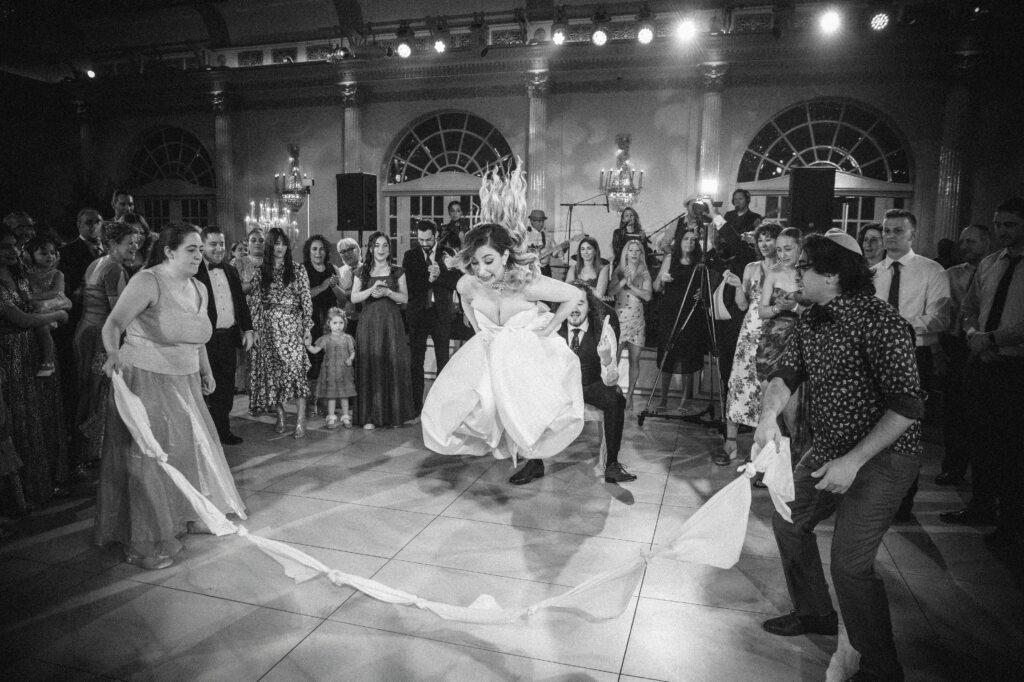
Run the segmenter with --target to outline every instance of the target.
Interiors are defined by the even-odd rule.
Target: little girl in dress
[[[57,259],[57,244],[54,238],[44,235],[40,235],[31,239],[25,244],[24,251],[28,255],[30,264],[26,269],[26,275],[30,285],[34,313],[48,313],[71,309],[73,303],[64,293],[64,274],[56,268]],[[50,331],[57,324],[35,327],[34,332],[41,351],[42,359],[36,377],[46,377],[53,375],[55,371],[54,346]]]
[[[347,428],[351,427],[352,421],[348,399],[356,395],[353,366],[355,355],[355,342],[352,336],[344,332],[347,320],[345,313],[339,308],[330,308],[326,316],[329,332],[317,339],[314,344],[307,347],[308,351],[314,354],[323,351],[325,355],[317,381],[315,392],[317,399],[327,399],[327,417],[325,423],[326,428],[332,430],[337,428],[339,420],[335,413],[336,401],[340,399],[342,415],[339,422]]]

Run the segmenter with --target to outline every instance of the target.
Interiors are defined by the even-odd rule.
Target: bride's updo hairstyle
[[[458,255],[460,266],[463,271],[473,275],[477,274],[472,266],[472,260],[480,247],[489,246],[501,255],[508,253],[509,257],[505,264],[505,273],[504,282],[514,288],[520,288],[532,281],[539,272],[536,255],[522,248],[515,236],[503,226],[495,223],[477,225],[463,237],[463,248]]]
[[[505,265],[505,283],[515,288],[521,288],[540,275],[537,255],[526,248],[526,217],[528,213],[526,198],[526,184],[525,175],[518,163],[515,169],[504,172],[498,167],[484,174],[480,192],[480,209],[477,219],[478,224],[463,237],[463,247],[455,259],[458,266],[466,273],[475,274],[471,262],[477,250],[482,246],[489,246],[502,255],[508,253],[509,257]]]

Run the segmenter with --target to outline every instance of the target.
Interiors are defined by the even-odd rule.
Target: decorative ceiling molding
[[[209,48],[216,49],[232,45],[226,21],[212,0],[193,0],[192,7],[202,19],[207,30],[210,40]]]

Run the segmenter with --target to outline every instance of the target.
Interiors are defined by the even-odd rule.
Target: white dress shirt
[[[604,335],[610,339],[610,347],[612,349],[613,358],[612,362],[606,365],[601,360],[601,374],[602,382],[607,386],[615,386],[619,378],[618,368],[614,358],[617,347],[614,330],[610,325],[605,325]],[[573,330],[580,329],[579,337],[581,345],[583,337],[589,329],[589,318],[584,318],[583,323],[577,327],[567,321],[567,331],[566,340],[571,348],[573,337]]]
[[[979,264],[975,279],[963,303],[963,325],[969,339],[975,333],[984,332],[998,285],[1009,265],[1009,253],[1005,248],[984,258]],[[1024,261],[1017,263],[1017,269],[1010,284],[998,327],[993,334],[1000,355],[1024,357]]]
[[[225,273],[221,268],[208,268],[208,275],[210,279],[212,292],[217,314],[217,329],[229,329],[235,325],[234,307],[229,284]]]
[[[949,324],[950,289],[948,275],[939,263],[917,254],[912,249],[898,260],[901,266],[899,297],[899,312],[912,326],[915,332],[917,346],[930,346],[937,343],[939,333],[945,331]],[[876,296],[887,302],[893,269],[893,260],[888,256],[871,268],[875,273],[874,281]]]

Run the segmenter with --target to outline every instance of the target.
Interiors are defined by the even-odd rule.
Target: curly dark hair
[[[600,339],[603,329],[603,321],[605,316],[609,316],[610,320],[617,319],[614,309],[606,304],[598,298],[591,287],[581,280],[574,280],[569,284],[586,293],[588,304],[588,309],[587,318],[589,323],[589,327],[593,330],[595,338]]]
[[[393,255],[391,252],[391,245],[390,238],[384,232],[376,231],[370,235],[365,246],[365,253],[362,264],[356,276],[361,280],[363,288],[367,288],[374,264],[374,257],[372,252],[375,245],[379,238],[384,238],[388,244],[389,248],[389,263],[393,261]]]
[[[283,243],[286,247],[283,263],[282,281],[285,286],[291,285],[295,278],[294,264],[291,255],[291,242],[284,230],[275,227],[270,229],[267,234],[265,246],[270,248],[269,254],[265,253],[260,269],[260,288],[264,291],[269,290],[273,279],[274,264],[273,249],[278,243]]]
[[[754,241],[756,245],[762,235],[766,234],[773,239],[777,239],[783,229],[783,227],[780,222],[768,220],[762,222],[754,231]]]
[[[698,262],[702,259],[703,253],[700,236],[699,232],[688,224],[685,216],[678,218],[674,234],[671,257],[673,263],[681,262],[682,256],[682,238],[688,232],[693,232],[697,237],[693,254],[691,256],[692,262]]]
[[[845,295],[875,295],[875,289],[873,281],[874,273],[868,266],[865,257],[844,247],[821,234],[811,234],[806,237],[803,244],[803,251],[807,261],[817,273],[838,276],[840,292]]]
[[[49,231],[44,231],[37,234],[26,242],[22,248],[25,253],[33,257],[34,263],[34,253],[47,245],[52,245],[56,251],[60,246],[60,241],[55,234]]]
[[[317,241],[321,242],[323,244],[324,252],[324,264],[330,264],[330,253],[332,249],[332,246],[324,236],[317,234],[310,237],[303,243],[303,263],[307,265],[311,264],[310,250],[313,243]]]

